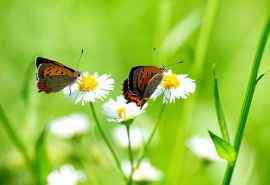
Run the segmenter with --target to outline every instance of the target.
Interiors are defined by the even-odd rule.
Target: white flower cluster
[[[63,165],[59,170],[54,170],[50,172],[47,178],[47,185],[76,185],[80,182],[84,181],[86,177],[85,178],[85,174],[81,171],[75,169],[72,165],[68,164],[65,164],[67,165]]]
[[[217,153],[215,147],[213,143],[210,139],[205,138],[203,137],[195,136],[193,137],[187,141],[187,147],[197,156],[203,160],[211,161],[215,161],[220,160],[220,158]]]
[[[76,82],[69,86],[64,89],[64,93],[74,99],[76,103],[81,102],[83,105],[88,102],[94,102],[99,99],[103,100],[105,97],[109,95],[110,91],[112,91],[114,87],[114,81],[111,77],[110,75],[104,74],[100,76],[97,72],[91,75],[87,72],[83,72],[85,73],[81,73],[80,77],[78,78]]]
[[[161,171],[157,169],[153,166],[152,165],[149,160],[143,160],[138,168],[136,169],[135,170],[132,177],[134,182],[152,182],[161,180],[161,179],[163,175]],[[122,163],[122,167],[123,171],[127,177],[129,177],[131,172],[131,166],[129,161],[125,161]]]
[[[72,137],[85,134],[89,129],[90,125],[89,124],[88,117],[83,114],[79,113],[75,113],[64,117],[53,120],[49,125],[49,131],[55,135],[64,138],[72,138]]]
[[[166,103],[170,103],[175,102],[176,99],[186,99],[190,94],[195,92],[195,88],[196,86],[194,80],[188,78],[188,75],[182,74],[179,75],[174,73],[170,70],[164,72],[163,77],[163,78],[160,84],[152,95],[151,98],[156,99],[158,96],[163,95],[163,102]]]
[[[98,100],[104,100],[114,88],[114,81],[111,76],[106,74],[100,75],[98,73],[90,74],[85,72],[80,74],[80,77],[72,84],[64,89],[64,93],[71,98],[77,103],[85,104],[89,102],[92,103]],[[192,93],[194,93],[196,87],[195,82],[186,75],[173,73],[171,70],[165,70],[162,75],[163,76],[160,83],[151,96],[151,99],[155,99],[160,96],[163,96],[163,103],[169,103],[174,102],[178,99],[185,99]],[[109,121],[128,124],[145,111],[147,104],[146,102],[141,108],[134,102],[128,102],[123,96],[119,96],[115,99],[110,99],[103,104],[102,108],[104,113]],[[87,133],[89,129],[89,122],[86,116],[79,114],[73,114],[55,120],[50,123],[49,130],[55,135],[65,138],[70,138]],[[49,185],[75,185],[85,179],[84,174],[80,171],[75,170],[74,166],[68,165],[64,165],[59,170],[55,170],[50,173],[47,179]],[[152,166],[152,164],[147,160],[143,160],[137,169],[135,169],[132,176],[134,182],[146,182],[159,181],[163,175],[161,171]],[[144,139],[149,136],[143,129],[132,127],[126,127],[130,129],[130,141],[132,150],[138,150],[144,143]],[[114,129],[113,136],[114,140],[123,148],[128,149],[129,141],[126,128],[119,127]],[[194,140],[188,144],[195,153],[202,155],[206,158],[214,159],[214,157],[203,154],[202,149],[195,149],[194,145],[199,141]],[[130,162],[124,161],[122,164],[123,171],[128,178],[132,172]],[[201,142],[200,145],[204,145],[203,148],[207,147],[205,143]]]
[[[122,122],[133,119],[142,113],[143,113],[145,108],[146,108],[147,104],[146,103],[142,109],[132,102],[128,103],[126,99],[122,96],[118,96],[116,99],[116,100],[111,99],[103,105],[103,110],[109,121],[120,122]]]
[[[90,74],[84,71],[77,80],[72,85],[65,88],[64,93],[74,99],[76,103],[80,102],[84,104],[88,102],[94,102],[97,100],[102,100],[107,97],[114,87],[114,81],[111,76],[106,74],[100,75],[98,73]],[[194,80],[188,78],[188,75],[182,74],[176,74],[169,70],[165,70],[163,73],[163,77],[158,86],[151,96],[151,99],[155,99],[163,94],[163,103],[171,103],[176,101],[176,99],[186,99],[190,94],[195,92],[196,86]],[[104,104],[103,109],[105,113],[110,121],[122,122],[127,120],[132,119],[142,113],[145,108],[146,108],[147,104],[142,108],[138,107],[135,103],[131,102],[127,102],[122,96],[118,96],[115,100],[111,99],[106,103]]]

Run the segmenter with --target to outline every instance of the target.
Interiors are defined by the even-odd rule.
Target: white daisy
[[[136,169],[135,170],[133,174],[133,181],[138,182],[152,182],[161,180],[161,179],[163,175],[161,171],[152,166],[149,160],[143,160],[138,168]],[[128,177],[129,177],[131,172],[131,166],[129,161],[125,161],[122,163],[122,167],[124,174]]]
[[[176,74],[174,73],[170,70],[164,72],[164,75],[162,80],[160,84],[152,95],[151,98],[156,99],[158,96],[163,95],[163,101],[164,103],[168,103],[175,102],[176,99],[186,99],[190,94],[195,92],[196,85],[195,84],[194,80],[193,80],[187,77],[189,76],[185,74]]]
[[[187,141],[187,146],[195,155],[204,160],[211,161],[215,161],[220,160],[220,158],[217,153],[215,147],[213,143],[210,139],[202,138],[204,137],[195,136],[193,137]]]
[[[145,108],[146,108],[147,104],[146,103],[142,109],[139,107],[134,103],[133,102],[127,103],[127,100],[122,96],[118,96],[116,100],[111,99],[103,105],[103,110],[109,121],[122,122],[133,119],[140,114],[143,113]]]
[[[83,105],[88,102],[94,102],[99,99],[103,100],[110,92],[114,87],[114,81],[111,77],[110,75],[104,74],[100,76],[96,73],[95,73],[91,75],[87,73],[89,72],[83,72],[85,73],[81,73],[81,75],[76,82],[69,86],[64,89],[64,93],[74,98],[76,103],[81,102]]]
[[[79,113],[75,113],[68,116],[67,116],[53,120],[49,125],[49,131],[55,135],[60,137],[67,138],[71,138],[75,136],[85,134],[89,129],[89,121],[87,117],[83,114]]]
[[[131,145],[133,150],[138,150],[144,143],[144,139],[148,137],[149,133],[144,129],[137,127],[131,127],[130,133],[131,141]],[[119,127],[114,128],[113,133],[113,138],[117,144],[121,147],[125,149],[128,149],[128,146],[129,142],[127,132],[125,128],[121,126],[117,126]]]
[[[72,165],[68,164],[65,165],[64,165],[58,170],[53,170],[52,173],[51,171],[47,177],[47,185],[76,185],[80,182],[85,180],[85,174],[81,171],[76,170]]]

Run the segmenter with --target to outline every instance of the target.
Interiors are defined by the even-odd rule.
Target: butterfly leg
[[[69,85],[69,96],[71,96],[71,87]]]

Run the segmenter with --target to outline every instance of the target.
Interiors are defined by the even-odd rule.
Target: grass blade
[[[200,16],[197,12],[193,12],[178,23],[170,32],[165,39],[162,45],[162,50],[166,56],[174,53],[177,49],[181,47],[188,38],[198,29],[201,22],[201,20]]]
[[[266,45],[270,30],[270,17],[268,17],[268,19],[262,33],[256,53],[249,80],[241,112],[237,131],[235,136],[234,145],[236,152],[237,156],[236,157],[236,161],[238,156],[245,127],[246,127],[246,123],[248,116],[255,89],[256,88],[258,72],[265,47]],[[226,170],[223,182],[223,185],[228,185],[230,184],[232,175],[235,167],[235,163],[232,165],[228,165],[227,169]]]
[[[209,41],[214,25],[216,17],[218,13],[218,11],[220,4],[220,0],[208,0],[205,12],[205,14],[202,21],[202,26],[200,31],[199,40],[198,40],[195,52],[195,63],[193,67],[193,71],[194,75],[200,78],[201,73],[203,68],[202,65],[203,65],[205,61],[209,43]]]
[[[22,155],[24,159],[26,164],[29,168],[31,171],[32,169],[32,163],[28,154],[26,148],[21,140],[20,140],[15,131],[12,127],[10,122],[4,111],[4,110],[0,104],[0,121],[1,121],[4,128],[9,137],[15,146]]]
[[[222,134],[224,140],[227,140],[225,141],[230,142],[229,134],[228,129],[225,118],[225,116],[222,105],[220,97],[218,85],[218,81],[216,76],[215,69],[213,69],[214,85],[214,93],[215,107],[218,120],[220,130]]]
[[[49,172],[50,167],[47,156],[46,149],[46,140],[47,132],[46,128],[45,128],[40,135],[37,141],[36,140],[35,151],[35,165],[36,183],[38,185],[45,185],[46,183],[46,179]]]

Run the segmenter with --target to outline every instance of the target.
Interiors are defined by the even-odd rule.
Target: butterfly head
[[[77,78],[79,78],[81,76],[81,72],[79,71],[75,71],[74,73],[74,77]]]

